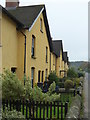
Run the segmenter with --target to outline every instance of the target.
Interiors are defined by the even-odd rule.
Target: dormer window
[[[40,18],[40,30],[43,34],[43,27],[42,18]]]

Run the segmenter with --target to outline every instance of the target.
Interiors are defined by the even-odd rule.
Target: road
[[[88,120],[90,120],[90,94],[89,96],[90,92],[89,93],[90,89],[90,86],[89,88],[90,84],[90,74],[86,73],[85,75],[84,86],[83,90],[84,89],[83,91],[85,99],[84,102],[84,118],[88,118]]]

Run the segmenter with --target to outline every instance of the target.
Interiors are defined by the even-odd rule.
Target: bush
[[[3,79],[2,82],[3,99],[15,99],[13,100],[18,99],[22,99],[23,97],[28,100],[29,99],[33,101],[45,101],[43,100],[47,101],[51,101],[58,100],[60,99],[60,95],[54,94],[53,94],[55,90],[56,86],[56,83],[54,82],[50,85],[49,90],[47,93],[43,93],[41,89],[37,86],[36,85],[33,89],[31,86],[31,82],[29,78],[26,78],[26,76],[24,76],[25,82],[25,87],[22,83],[17,77],[15,73],[11,73],[10,71],[5,71],[5,72],[2,76],[1,78]]]
[[[59,88],[64,88],[64,82],[59,82],[58,84]]]
[[[75,78],[79,76],[78,75],[76,71],[75,72],[74,68],[69,68],[67,72],[67,77],[71,78]]]
[[[70,80],[66,80],[64,84],[65,89],[68,90],[71,88],[73,88],[73,82]]]
[[[79,87],[80,83],[80,79],[78,78],[75,79],[76,87]]]
[[[50,85],[49,90],[47,93],[43,93],[41,89],[37,86],[36,86],[32,89],[31,96],[31,100],[36,101],[43,101],[47,102],[47,101],[51,102],[55,101],[60,100],[60,93],[58,96],[55,92],[53,95],[53,93],[55,90],[56,86],[55,82],[54,82]]]
[[[37,86],[36,86],[32,89],[31,94],[31,98],[30,99],[34,101],[43,101],[43,97],[44,93],[42,92],[41,88],[40,88]]]
[[[81,78],[79,77],[84,77],[85,76],[83,72],[78,72],[78,77]]]
[[[45,93],[44,96],[43,101],[48,102],[59,101],[60,99],[60,94],[57,94],[55,93],[50,96],[48,95],[50,94]]]
[[[49,85],[53,83],[54,80],[57,85],[59,79],[56,74],[55,72],[51,72],[49,76],[48,77],[48,81],[49,79],[48,83]]]
[[[2,83],[2,98],[5,99],[18,99],[22,98],[24,92],[24,88],[22,83],[21,82],[17,77],[15,73],[9,72],[11,71],[6,70],[2,76],[1,75]]]
[[[30,99],[31,97],[32,92],[31,81],[28,76],[28,78],[25,77],[27,76],[24,76],[25,81],[24,92],[24,98],[26,99]]]
[[[13,120],[18,119],[25,120],[25,118],[22,114],[22,113],[15,110],[13,110],[11,111],[6,108],[5,112],[2,112],[2,120]]]
[[[48,90],[48,94],[50,95],[54,93],[56,86],[55,82],[54,81],[50,86]]]

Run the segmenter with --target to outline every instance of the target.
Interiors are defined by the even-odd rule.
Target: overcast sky
[[[19,0],[20,2],[20,6],[23,6],[37,4],[45,4],[47,13],[48,20],[50,29],[51,35],[54,41],[58,39],[63,40],[63,43],[64,51],[68,51],[69,60],[72,61],[78,61],[82,60],[84,61],[88,60],[88,0]],[[5,0],[0,0],[1,5],[5,6]]]

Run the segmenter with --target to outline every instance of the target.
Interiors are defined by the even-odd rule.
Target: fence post
[[[52,102],[50,102],[50,119],[52,119]]]
[[[63,120],[63,103],[61,101],[61,120]]]
[[[3,103],[3,112],[5,109],[5,98],[2,103]]]
[[[11,110],[11,97],[9,102],[10,108],[10,112]]]
[[[66,101],[65,106],[65,116],[66,116],[68,109],[68,103]]]
[[[76,91],[74,89],[74,98],[76,94],[75,93]]]
[[[28,112],[28,101],[26,99],[26,118],[27,120]]]

